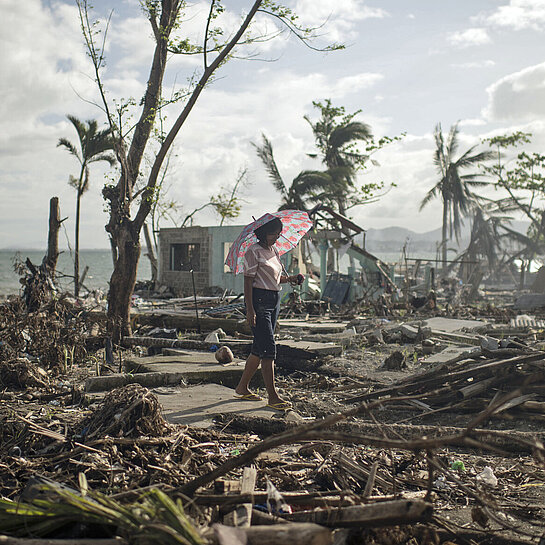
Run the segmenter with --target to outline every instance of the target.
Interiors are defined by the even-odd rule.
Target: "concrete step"
[[[142,358],[133,358],[125,362],[126,374],[116,374],[99,377],[92,377],[86,380],[85,387],[87,392],[93,392],[110,390],[131,383],[138,383],[148,387],[180,384],[182,382],[186,384],[206,383],[223,384],[234,388],[239,380],[244,368],[244,360],[239,360],[226,366],[218,364],[215,360],[214,354],[204,354],[204,356],[211,356],[214,361],[199,361],[190,361],[188,356],[154,356]]]

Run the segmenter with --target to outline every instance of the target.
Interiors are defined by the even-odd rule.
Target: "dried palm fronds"
[[[157,543],[169,545],[201,545],[203,541],[198,530],[184,512],[181,501],[174,501],[158,489],[152,489],[143,494],[133,503],[126,505],[100,493],[88,490],[85,475],[79,474],[80,491],[73,490],[53,481],[39,478],[26,495],[31,497],[25,502],[0,499],[0,533],[17,536],[43,536],[54,537],[63,529],[77,523],[85,525],[98,525],[111,536],[118,535],[124,537],[131,543],[142,545]]]
[[[84,423],[85,435],[88,438],[105,435],[131,437],[137,437],[149,435],[154,436],[162,436],[170,430],[170,426],[163,417],[157,397],[147,389],[138,384],[130,384],[111,391],[104,399],[98,410]]]

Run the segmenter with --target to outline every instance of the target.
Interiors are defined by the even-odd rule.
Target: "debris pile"
[[[9,362],[24,357],[39,364],[43,369],[50,369],[57,373],[67,373],[67,367],[71,366],[77,361],[81,361],[86,353],[86,338],[88,334],[88,327],[83,312],[79,310],[66,298],[47,298],[35,311],[30,311],[21,298],[15,298],[0,305],[0,361]]]
[[[163,417],[157,398],[148,390],[137,384],[131,384],[111,391],[104,399],[97,410],[84,422],[82,433],[88,441],[101,436],[121,437],[162,436],[169,432],[170,426]]]
[[[0,376],[4,389],[0,398],[0,492],[6,500],[0,507],[0,533],[25,536],[24,524],[12,517],[18,503],[34,536],[82,538],[96,537],[131,542],[138,512],[142,538],[163,542],[213,543],[340,543],[411,544],[486,542],[487,535],[517,543],[540,537],[545,513],[545,450],[542,431],[545,409],[543,331],[536,320],[502,322],[468,312],[460,323],[432,313],[405,321],[357,315],[346,309],[334,316],[280,320],[278,380],[283,396],[292,402],[293,410],[267,414],[264,400],[234,401],[232,386],[241,372],[250,341],[229,322],[205,322],[202,333],[190,332],[155,318],[125,341],[123,387],[112,389],[117,369],[83,359],[84,352],[63,351],[64,364],[59,366],[39,353],[40,313],[16,312],[25,322],[30,339],[18,339],[7,316],[13,307],[3,306],[1,326],[7,340]],[[80,319],[78,313],[60,301],[47,307],[54,332],[68,330]],[[212,428],[178,423],[193,411],[208,412]],[[49,533],[37,531],[46,505],[50,524],[55,513],[65,521]],[[112,374],[89,379],[111,385],[81,392],[82,380],[99,372]],[[98,526],[89,512],[101,513],[104,506],[110,510]],[[126,381],[147,376],[149,388]],[[34,496],[28,491],[33,483],[47,495]],[[84,327],[71,333],[84,342]],[[211,384],[211,399],[200,393]],[[68,517],[62,506],[73,509]],[[32,509],[37,518],[27,519]]]

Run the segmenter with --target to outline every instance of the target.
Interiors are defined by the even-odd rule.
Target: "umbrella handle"
[[[280,256],[275,247],[274,249],[276,254],[279,261],[281,265],[282,271],[287,278],[290,276],[284,266],[280,258]],[[290,282],[288,280],[288,283],[292,286],[292,290],[294,286],[295,285]],[[297,282],[297,285],[301,285],[302,284],[302,280],[301,282]],[[299,276],[304,276],[300,274],[298,275],[298,279],[299,281]]]

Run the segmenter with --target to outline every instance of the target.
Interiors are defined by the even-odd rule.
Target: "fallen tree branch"
[[[485,436],[498,437],[498,433],[492,433],[485,430],[480,431],[469,429],[463,429],[460,433],[432,438],[423,438],[395,440],[373,436],[333,431],[327,429],[344,420],[363,412],[367,412],[386,402],[380,400],[370,404],[363,404],[353,409],[310,423],[301,425],[277,435],[272,436],[253,446],[238,456],[231,458],[207,474],[198,477],[175,490],[187,496],[192,496],[196,490],[235,469],[252,461],[258,454],[279,446],[299,442],[303,440],[327,440],[349,444],[362,444],[375,447],[414,451],[429,450],[453,445],[462,446],[471,446],[472,433],[484,440]],[[533,452],[539,451],[545,456],[545,449],[542,443],[536,439],[531,446]],[[507,400],[511,399],[512,394],[498,400],[497,405],[501,406]],[[497,450],[497,445],[492,445],[491,450]],[[482,443],[484,448],[488,448],[487,443]],[[474,422],[479,420],[478,416]]]

